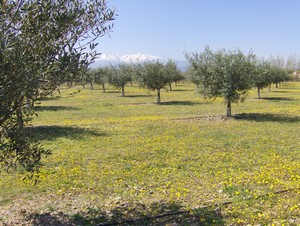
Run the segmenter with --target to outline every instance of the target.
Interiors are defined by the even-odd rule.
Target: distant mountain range
[[[117,65],[123,63],[140,63],[148,61],[155,61],[160,60],[158,61],[166,62],[166,60],[161,60],[159,57],[155,56],[138,53],[138,54],[125,55],[109,54],[101,54],[95,61],[91,66],[91,68],[102,67],[100,66]],[[186,61],[182,61],[174,60],[177,64],[178,68],[182,71],[185,71],[187,67],[187,63]]]

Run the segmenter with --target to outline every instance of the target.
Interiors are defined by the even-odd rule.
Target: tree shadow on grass
[[[300,121],[300,117],[298,116],[292,116],[279,114],[261,113],[241,113],[243,114],[238,114],[233,116],[234,119],[239,120],[243,120],[261,122],[274,122],[291,123],[298,122]]]
[[[55,111],[70,110],[78,110],[80,109],[76,107],[62,106],[37,106],[33,108],[38,112],[45,111]]]
[[[176,203],[168,203],[156,202],[158,203],[153,203],[149,206],[142,204],[136,204],[131,207],[125,204],[121,205],[110,211],[106,211],[96,208],[89,208],[84,212],[79,212],[73,215],[69,215],[62,212],[53,214],[49,213],[41,214],[36,213],[27,215],[25,220],[31,222],[31,225],[53,225],[57,226],[68,225],[135,225],[207,225],[226,225],[221,214],[220,210],[213,207],[206,207],[194,209],[187,211],[182,209],[181,205]]]
[[[273,90],[270,92],[275,93],[289,93],[289,91],[279,90]]]
[[[190,106],[203,104],[204,103],[189,101],[171,101],[167,102],[162,102],[158,105],[186,105]]]
[[[60,137],[64,137],[70,139],[79,139],[86,135],[99,136],[103,137],[108,135],[105,133],[98,132],[88,129],[81,128],[77,127],[59,126],[37,126],[35,127],[28,127],[28,129],[31,133],[35,139],[40,141],[43,140],[51,141],[56,139]]]
[[[149,95],[144,95],[140,94],[139,96],[139,94],[135,95],[126,95],[125,93],[125,97],[132,98],[146,97],[152,97],[152,95],[148,94]]]
[[[295,101],[295,99],[291,98],[277,97],[263,97],[259,99],[265,100],[276,101],[276,102],[281,101]]]
[[[194,89],[175,89],[177,88],[173,89],[169,92],[183,92],[190,91],[194,91]]]
[[[120,93],[121,95],[121,91],[115,90],[106,90],[105,93]]]
[[[49,101],[56,100],[60,98],[63,98],[59,95],[55,95],[57,96],[52,95],[54,96],[48,96],[41,98],[37,99],[40,101]]]

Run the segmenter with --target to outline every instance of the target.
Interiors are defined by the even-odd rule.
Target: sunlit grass
[[[300,83],[288,83],[270,92],[263,90],[261,99],[257,99],[255,90],[251,91],[247,100],[243,103],[233,106],[233,117],[229,119],[225,117],[225,106],[220,98],[214,101],[205,100],[194,91],[194,85],[183,83],[173,87],[174,91],[162,92],[162,105],[155,105],[156,93],[143,90],[136,86],[126,86],[125,97],[121,97],[121,93],[109,86],[106,94],[99,89],[91,90],[80,87],[61,90],[61,96],[43,101],[37,108],[38,117],[33,120],[32,126],[38,140],[42,142],[44,147],[52,150],[53,154],[44,161],[45,166],[40,174],[41,182],[36,186],[22,181],[23,176],[16,174],[8,175],[4,172],[0,172],[0,205],[4,208],[8,208],[9,204],[18,202],[20,206],[25,203],[30,206],[30,201],[37,201],[47,196],[47,202],[31,207],[33,211],[62,211],[69,214],[76,214],[90,207],[109,210],[125,204],[134,209],[138,202],[145,205],[144,213],[149,215],[149,208],[153,202],[179,203],[183,209],[192,211],[204,206],[212,206],[220,208],[223,223],[236,225],[237,224],[300,224],[299,208],[300,196]],[[199,221],[205,223],[207,219],[203,215]],[[69,95],[78,89],[82,90],[75,95]],[[55,208],[48,205],[56,202]]]

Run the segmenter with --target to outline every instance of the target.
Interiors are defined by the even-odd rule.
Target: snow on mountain
[[[159,57],[155,56],[138,53],[139,54],[126,55],[108,54],[101,54],[92,66],[93,67],[101,66],[106,65],[112,64],[113,65],[123,63],[135,63],[149,61],[154,61],[159,60]]]
[[[117,65],[121,63],[139,63],[147,61],[155,61],[160,60],[161,62],[165,62],[167,61],[156,56],[143,54],[142,53],[138,53],[138,54],[125,55],[109,54],[101,54],[95,61],[91,66],[92,68],[104,66],[113,65]],[[175,61],[178,67],[181,71],[185,71],[187,67],[187,63],[184,61]]]
[[[159,57],[149,55],[145,55],[140,53],[139,54],[129,55],[125,55],[120,57],[121,61],[123,61],[127,63],[133,62],[134,63],[139,62],[150,61],[154,61],[159,60]]]

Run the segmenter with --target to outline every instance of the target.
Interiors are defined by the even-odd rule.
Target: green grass
[[[86,225],[119,222],[125,222],[130,225],[153,224],[165,225],[176,222],[180,225],[231,225],[264,224],[275,225],[300,225],[300,219],[300,96],[300,83],[290,82],[270,91],[263,90],[261,99],[257,99],[255,91],[251,91],[246,101],[233,106],[231,119],[224,117],[226,109],[220,98],[214,101],[205,100],[194,91],[194,85],[183,83],[173,87],[174,91],[162,92],[162,105],[155,105],[156,94],[139,88],[134,85],[125,87],[125,98],[118,91],[109,86],[106,94],[99,89],[93,90],[83,89],[75,95],[69,95],[78,89],[61,89],[61,96],[49,98],[36,107],[39,117],[34,119],[31,126],[38,140],[54,153],[44,161],[45,166],[41,174],[41,182],[34,187],[31,182],[22,182],[23,175],[0,172],[0,209],[11,210],[17,216],[21,215],[23,221],[30,220],[38,224],[53,222],[60,223],[68,222]],[[10,216],[0,216],[0,221],[8,220]],[[54,215],[46,214],[54,211]]]

